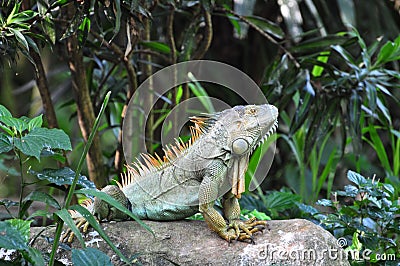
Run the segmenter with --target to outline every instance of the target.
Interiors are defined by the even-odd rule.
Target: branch
[[[45,115],[47,119],[49,129],[50,128],[58,128],[58,124],[53,104],[52,102],[47,79],[43,64],[40,55],[31,49],[30,51],[30,55],[35,63],[34,65],[35,69],[35,78],[38,89],[40,94]]]
[[[203,15],[204,13],[205,25],[205,31],[203,39],[200,46],[197,50],[193,56],[193,59],[201,59],[207,51],[209,48],[211,44],[213,34],[212,27],[211,14],[204,9],[204,7],[202,7]]]

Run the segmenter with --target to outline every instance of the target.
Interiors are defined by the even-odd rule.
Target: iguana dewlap
[[[138,162],[129,167],[118,186],[107,186],[101,190],[112,196],[131,210],[134,215],[141,219],[167,221],[183,219],[200,211],[209,227],[227,241],[252,239],[252,234],[260,229],[256,225],[266,225],[266,221],[256,221],[252,219],[245,221],[240,220],[240,208],[238,200],[245,189],[245,173],[247,169],[250,155],[260,143],[274,132],[277,126],[278,110],[274,105],[256,105],[238,106],[201,118],[195,117],[191,120],[196,124],[191,128],[192,137],[187,144],[178,139],[176,145],[167,147],[163,159],[158,156],[142,155],[143,163]],[[123,220],[127,219],[126,215],[97,198],[92,202],[84,204],[99,220]],[[215,201],[222,196],[223,216],[214,207]],[[73,212],[75,218],[80,214]]]

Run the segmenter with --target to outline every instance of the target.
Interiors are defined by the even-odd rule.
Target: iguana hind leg
[[[106,202],[96,197],[94,201],[88,200],[81,204],[83,206],[91,212],[98,222],[106,219],[109,221],[114,220],[112,221],[128,220],[129,216],[110,205]],[[126,207],[126,208],[130,209],[130,202],[121,190],[116,186],[112,185],[108,185],[101,190],[111,196]],[[86,233],[90,225],[89,222],[76,211],[69,211],[74,220],[76,225],[80,230],[82,227],[82,232]],[[64,241],[72,242],[74,237],[74,233],[68,228],[67,231],[62,235],[61,241],[66,242]]]

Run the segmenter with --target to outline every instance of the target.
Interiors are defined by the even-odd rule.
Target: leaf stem
[[[23,213],[21,212],[23,208],[22,207],[23,195],[24,187],[25,187],[23,171],[23,164],[21,156],[21,153],[18,149],[17,155],[18,153],[19,164],[20,168],[21,184],[19,203],[18,216],[19,219],[22,219],[23,215]]]
[[[94,137],[97,132],[101,118],[104,112],[109,100],[111,94],[110,90],[106,95],[98,115],[95,121],[91,132],[85,145],[77,166],[74,179],[69,189],[67,197],[63,208],[68,209],[72,199],[78,179],[84,162],[87,154],[92,143]],[[54,264],[55,255],[61,235],[63,226],[63,220],[59,219],[57,223],[56,231],[51,253],[50,256],[49,266],[53,266]]]

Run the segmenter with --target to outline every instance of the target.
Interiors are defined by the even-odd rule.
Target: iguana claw
[[[81,217],[77,217],[79,218],[75,218],[75,222],[76,226],[80,229],[81,227],[83,233],[87,233],[88,229],[90,225],[88,221],[85,218]],[[70,228],[68,228],[61,238],[61,242],[65,242],[72,243],[75,235]],[[97,217],[96,220],[98,220]]]
[[[257,232],[262,232],[263,228],[264,230],[267,225],[267,221],[257,221],[255,217],[253,217],[246,221],[236,220],[232,221],[228,226],[226,231],[219,234],[229,242],[231,242],[231,240],[239,241],[243,241],[250,240],[251,243],[254,244],[253,234]]]

